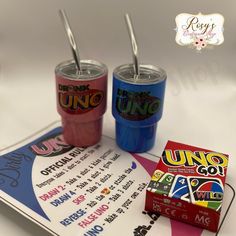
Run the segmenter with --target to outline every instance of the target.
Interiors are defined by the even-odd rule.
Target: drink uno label
[[[119,115],[125,119],[134,121],[138,121],[146,119],[150,117],[159,111],[160,107],[160,100],[156,97],[150,95],[150,92],[144,91],[136,92],[119,89],[117,90],[116,103],[116,108]]]
[[[224,188],[228,162],[228,155],[171,141],[168,142],[151,180],[148,186],[146,194],[146,204],[145,209],[149,211],[157,212],[166,216],[198,226],[216,232],[219,224],[220,214],[224,193]],[[209,219],[207,224],[202,220],[206,215]],[[158,179],[156,177],[158,173]]]
[[[86,113],[90,111],[94,108],[100,105],[104,97],[104,92],[100,90],[96,89],[90,89],[90,84],[77,86],[71,85],[63,85],[59,84],[58,87],[58,98],[59,104],[62,109],[68,113],[73,114],[82,114]]]

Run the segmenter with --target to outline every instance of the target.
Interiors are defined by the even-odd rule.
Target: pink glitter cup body
[[[107,75],[108,71],[107,68],[104,64],[90,60],[84,60],[80,61],[81,69],[79,73],[73,60],[69,61],[63,62],[55,68],[56,80],[57,111],[61,115],[63,130],[63,134],[66,141],[69,144],[80,147],[85,147],[93,145],[100,141],[102,131],[103,115],[106,111],[107,89]]]

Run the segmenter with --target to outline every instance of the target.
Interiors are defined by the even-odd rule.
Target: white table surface
[[[123,16],[126,11],[131,14],[139,44],[141,61],[161,66],[167,71],[168,77],[163,118],[159,123],[156,146],[150,151],[160,156],[167,140],[173,140],[229,154],[230,158],[227,181],[236,189],[236,168],[234,159],[236,155],[236,54],[235,12],[236,2],[232,0],[224,1],[212,1],[208,0],[192,1],[176,1],[172,2],[153,0],[119,0],[73,0],[69,1],[57,0],[44,1],[28,0],[0,0],[0,131],[0,149],[15,143],[60,118],[56,112],[55,99],[54,68],[58,63],[71,57],[70,49],[57,13],[58,9],[65,8],[79,43],[82,58],[97,59],[107,64],[109,69],[108,108],[104,118],[104,133],[114,137],[114,120],[111,113],[112,70],[117,66],[131,61],[131,53],[130,44]],[[225,43],[210,50],[206,50],[199,54],[189,48],[180,46],[175,43],[175,16],[181,12],[196,13],[201,12],[205,14],[219,12],[225,17]],[[2,203],[0,203],[0,235],[23,236],[33,235],[35,236],[50,235]],[[234,235],[234,220],[236,216],[235,202],[223,227],[222,235]]]

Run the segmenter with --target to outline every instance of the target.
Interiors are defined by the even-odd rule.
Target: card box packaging
[[[224,188],[228,162],[228,155],[204,149],[171,141],[169,140],[148,186],[146,192],[146,197],[145,210],[152,212],[158,213],[167,217],[207,229],[211,231],[216,232],[218,228],[224,192]]]

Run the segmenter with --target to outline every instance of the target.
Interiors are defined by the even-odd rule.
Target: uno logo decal
[[[116,102],[116,109],[120,116],[128,120],[139,121],[139,120],[143,120],[150,117],[159,111],[160,107],[160,101],[161,100],[156,97],[150,95],[150,92],[132,92],[124,90],[118,89],[117,93]]]
[[[69,151],[74,148],[74,147],[66,143],[64,139],[62,134],[55,134],[31,146],[30,145],[30,150],[37,155],[47,157],[55,156],[63,154]]]
[[[59,89],[58,98],[60,107],[65,111],[72,114],[82,114],[90,111],[94,108],[100,105],[104,97],[104,92],[96,89],[89,89],[89,85],[85,86],[63,86],[59,85]],[[60,91],[60,88],[63,88],[63,91]]]
[[[174,153],[170,150],[165,150],[163,154],[163,161],[166,165],[171,166],[186,166],[188,167],[201,165],[206,166],[217,166],[226,167],[228,163],[228,158],[224,155],[220,153],[212,152],[206,153],[202,151],[198,151],[194,152],[187,150],[176,150]]]

